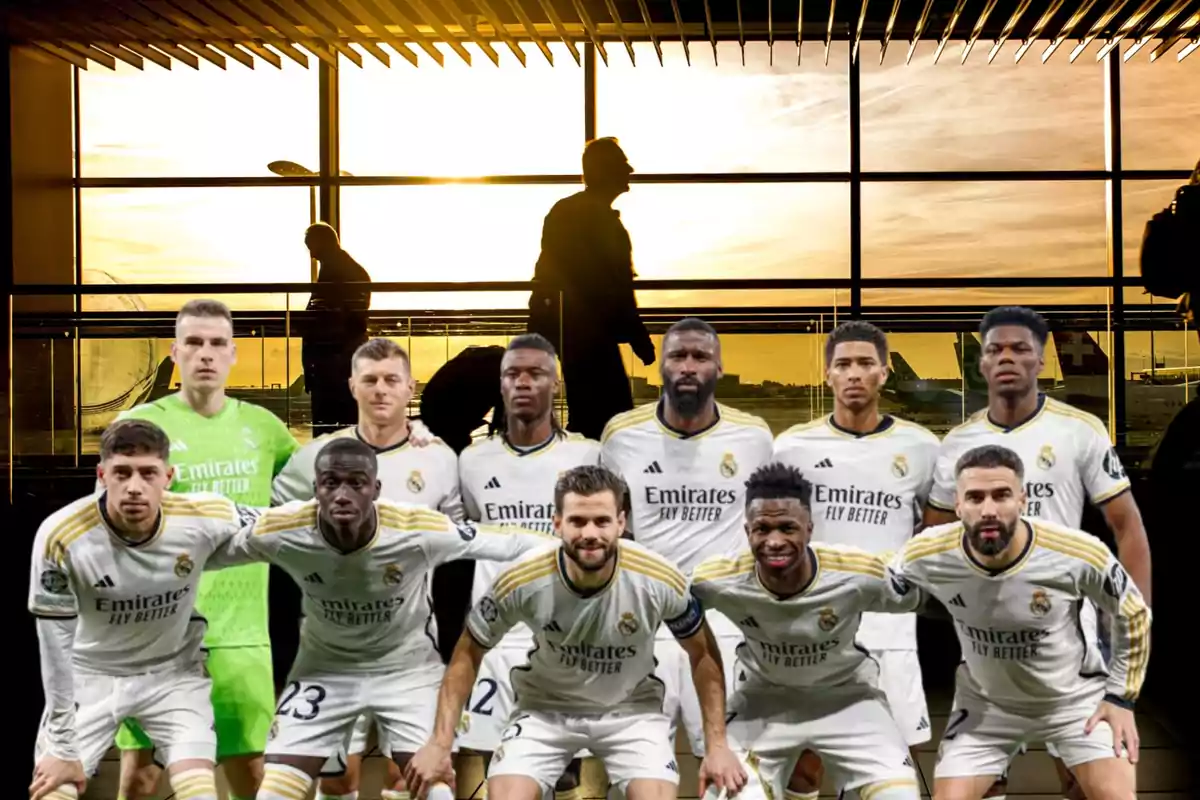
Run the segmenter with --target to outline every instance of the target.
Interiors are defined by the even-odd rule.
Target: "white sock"
[[[911,778],[896,778],[866,785],[857,789],[860,800],[919,800],[920,792],[917,781]]]
[[[313,781],[311,777],[302,771],[288,765],[273,763],[265,764],[263,779],[257,794],[256,800],[306,800]]]
[[[338,795],[328,794],[318,790],[315,796],[315,800],[357,800],[358,796],[358,792],[356,791]]]
[[[188,770],[169,776],[169,781],[176,800],[218,800],[215,778],[213,770],[201,768]]]
[[[52,792],[46,796],[45,800],[77,800],[78,796],[78,790],[74,784],[65,784]]]
[[[819,791],[805,792],[803,793],[795,791],[789,788],[785,788],[784,796],[786,800],[818,800],[819,796]]]
[[[382,789],[380,794],[381,800],[410,800],[410,793],[407,791],[399,791],[386,789]]]

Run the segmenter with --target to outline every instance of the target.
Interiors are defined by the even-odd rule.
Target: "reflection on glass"
[[[1021,42],[1014,39],[1005,44],[990,65],[986,58],[992,42],[978,41],[965,65],[960,63],[963,41],[949,42],[938,64],[933,63],[936,41],[919,42],[911,63],[906,65],[907,45],[902,41],[891,44],[882,67],[873,49],[865,46],[861,69],[862,161],[864,170],[969,170],[1104,169],[1104,65],[1094,62],[1094,46],[1073,64],[1061,55],[1042,65],[1032,50],[1016,65],[1013,57]]]
[[[987,277],[1104,276],[1107,272],[1106,215],[1103,182],[1052,182],[890,183],[869,183],[863,185],[863,272],[866,277],[932,277],[960,276]]]
[[[236,188],[199,188],[87,189],[82,191],[82,258],[85,275],[107,275],[103,280],[124,283],[190,283],[309,282],[309,257],[302,238],[310,220],[309,193],[306,187]],[[284,308],[285,295],[276,294],[269,296],[241,295],[224,298],[233,308]],[[176,308],[183,302],[177,296],[159,295],[144,299],[144,307],[154,310]]]
[[[849,169],[848,84],[848,44],[833,43],[828,67],[824,63],[823,44],[807,43],[799,67],[794,44],[776,42],[773,52],[760,42],[746,47],[744,67],[737,42],[718,42],[718,62],[716,66],[708,43],[691,45],[691,66],[687,63],[680,43],[662,43],[664,65],[660,67],[652,44],[643,41],[633,46],[638,62],[635,68],[622,48],[610,44],[608,67],[598,64],[596,77],[597,133],[619,137],[635,169],[644,172],[844,171]]]
[[[1174,51],[1153,63],[1148,60],[1149,54],[1160,42],[1154,41],[1146,46],[1134,59],[1122,65],[1121,97],[1123,166],[1127,169],[1158,169],[1191,170],[1200,156],[1200,148],[1197,133],[1200,129],[1200,64],[1194,55],[1181,63],[1174,56],[1182,42]]]
[[[144,72],[118,61],[115,72],[104,69],[78,71],[80,102],[81,168],[84,177],[270,176],[266,164],[276,160],[292,160],[315,170],[318,163],[318,70],[313,56],[307,70],[285,58],[279,70],[260,62],[257,69],[250,70],[229,58],[227,71],[201,60],[198,71],[180,66],[170,72],[147,62]]]
[[[396,60],[389,69],[368,56],[361,69],[347,64],[339,73],[341,167],[356,175],[408,175],[475,176],[495,174],[579,174],[583,143],[583,73],[562,44],[549,44],[556,62],[552,68],[533,43],[523,43],[527,63],[523,67],[506,47],[498,46],[499,69],[472,44],[464,44],[473,57],[469,67],[444,44],[435,45],[445,53],[444,66],[439,68],[422,54],[423,64],[417,71]]]
[[[1013,288],[933,289],[863,289],[862,300],[864,307],[878,306],[883,307],[907,306],[911,309],[928,309],[931,324],[939,313],[953,313],[953,306],[982,307],[1021,305],[1030,307],[1044,314],[1059,309],[1082,305],[1102,310],[1108,305],[1108,290],[1103,288],[1040,288],[1017,287]],[[945,306],[945,312],[938,311]]]

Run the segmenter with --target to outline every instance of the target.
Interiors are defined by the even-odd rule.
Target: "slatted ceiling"
[[[0,11],[0,21],[16,43],[31,46],[34,52],[87,69],[97,65],[115,70],[118,61],[142,70],[147,62],[168,68],[177,62],[195,69],[201,58],[224,69],[231,60],[245,66],[282,68],[284,60],[309,68],[318,59],[335,66],[339,54],[361,67],[363,54],[389,67],[396,55],[413,66],[432,68],[451,58],[470,65],[475,48],[497,66],[503,49],[523,63],[538,57],[554,65],[555,43],[564,44],[577,65],[581,63],[580,47],[590,42],[606,65],[614,44],[633,62],[636,42],[651,42],[660,65],[663,60],[662,42],[682,42],[686,63],[691,64],[691,45],[706,41],[716,62],[719,41],[737,41],[742,50],[779,39],[795,40],[798,60],[804,40],[822,42],[827,64],[832,41],[850,41],[857,58],[865,44],[879,42],[881,59],[892,39],[909,40],[907,61],[911,61],[918,40],[936,41],[935,62],[952,40],[964,41],[960,62],[987,46],[987,61],[991,63],[1009,38],[1020,42],[1014,57],[1018,62],[1040,39],[1046,44],[1039,57],[1044,62],[1073,40],[1068,60],[1075,61],[1097,40],[1097,60],[1114,51],[1127,61],[1140,54],[1150,62],[1170,55],[1181,61],[1200,47],[1200,0],[954,0],[720,0],[7,0]]]

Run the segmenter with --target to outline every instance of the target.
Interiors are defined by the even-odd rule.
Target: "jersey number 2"
[[[290,682],[286,688],[276,713],[282,715],[289,715],[296,719],[307,721],[315,719],[320,711],[320,705],[326,698],[326,690],[318,684],[303,685],[298,682]],[[298,699],[305,701],[308,707],[304,710],[298,709],[291,704]]]
[[[490,716],[494,713],[494,708],[490,703],[498,689],[497,683],[494,679],[488,678],[481,678],[478,685],[483,688],[484,692],[481,698],[470,709],[471,713],[475,713]]]

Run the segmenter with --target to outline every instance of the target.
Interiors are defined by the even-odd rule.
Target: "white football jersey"
[[[654,403],[618,415],[609,422],[602,437],[602,463],[622,475],[631,490],[633,536],[638,542],[668,559],[684,572],[690,572],[707,557],[735,554],[745,546],[744,513],[744,483],[753,471],[771,460],[772,434],[764,420],[718,403],[718,421],[706,430],[688,435],[671,429],[662,421],[660,404]]]
[[[894,553],[909,540],[919,526],[930,489],[939,446],[937,437],[923,427],[892,416],[885,416],[876,431],[862,436],[839,428],[831,415],[788,429],[775,440],[774,459],[799,469],[812,484],[813,541],[854,546],[878,555]],[[871,649],[916,649],[916,616],[902,616],[865,614],[859,633],[861,643]]]
[[[241,531],[213,561],[221,566],[268,561],[287,572],[301,589],[303,618],[296,668],[351,673],[409,669],[442,663],[436,648],[437,635],[429,591],[432,570],[441,563],[461,559],[512,560],[528,550],[545,546],[548,537],[530,532],[455,522],[446,515],[424,507],[382,500],[375,502],[378,521],[376,536],[364,547],[346,554],[331,546],[319,530],[317,501],[294,502],[266,511],[252,528]]]
[[[813,543],[810,552],[817,569],[805,589],[787,598],[779,598],[763,586],[757,574],[755,556],[748,551],[734,558],[712,557],[698,566],[693,576],[692,590],[705,608],[717,609],[735,623],[745,637],[739,647],[735,687],[831,687],[857,680],[874,685],[878,677],[878,666],[856,641],[863,612],[897,613],[914,611],[920,595],[916,592],[899,593],[888,578],[886,562],[878,556],[849,546]]]
[[[913,538],[894,558],[891,568],[899,586],[910,584],[938,599],[952,616],[964,659],[957,678],[970,690],[1003,707],[1030,713],[1042,713],[1046,704],[1074,703],[1104,692],[1124,703],[1133,703],[1141,690],[1149,655],[1151,614],[1138,589],[1114,555],[1089,533],[1029,517],[1023,519],[1032,532],[1027,549],[1011,566],[998,573],[981,566],[968,552],[961,522],[930,528]],[[1099,649],[1094,627],[1080,625],[1082,600],[1089,600],[1113,618],[1112,653],[1107,665]]]
[[[133,545],[116,534],[103,510],[106,494],[98,493],[73,502],[44,520],[34,540],[28,607],[38,617],[78,618],[74,642],[74,665],[84,671],[113,676],[129,676],[198,660],[206,624],[194,607],[202,571],[212,555],[225,546],[241,527],[251,522],[256,513],[214,493],[180,494],[165,492],[158,528],[150,539]]]
[[[1130,489],[1130,482],[1104,427],[1098,418],[1064,403],[1042,396],[1037,412],[1028,420],[1012,428],[1004,428],[990,422],[985,408],[948,433],[938,455],[929,503],[936,508],[953,512],[956,498],[955,464],[964,453],[980,445],[997,444],[1009,448],[1018,454],[1024,465],[1028,515],[1073,528],[1081,524],[1085,503],[1101,504]]]
[[[535,448],[523,450],[510,446],[503,435],[491,436],[475,442],[463,451],[459,459],[460,483],[467,519],[495,525],[513,525],[553,535],[554,491],[559,474],[578,466],[600,463],[600,444],[577,434],[556,434],[545,443]],[[479,562],[475,565],[472,604],[476,604],[506,565],[496,562]],[[505,646],[530,648],[533,641],[532,633],[522,623],[512,629],[504,641]]]
[[[412,446],[406,439],[397,445],[382,449],[375,448],[382,497],[398,503],[412,503],[441,511],[457,521],[464,518],[458,480],[458,459],[453,450],[438,439],[423,447]],[[277,505],[298,500],[305,501],[314,498],[315,460],[320,451],[331,439],[349,437],[358,438],[357,427],[351,426],[313,440],[296,451],[274,481],[272,502]]]
[[[574,715],[617,711],[662,712],[664,683],[655,676],[654,642],[658,628],[665,623],[678,638],[688,638],[700,630],[704,620],[697,600],[689,593],[687,578],[664,558],[626,539],[618,542],[618,566],[608,586],[583,596],[570,584],[560,542],[531,554],[500,574],[491,588],[470,611],[466,629],[483,647],[494,648],[511,628],[521,621],[534,631],[536,647],[528,656],[528,664],[512,669],[515,709],[566,713]]]

